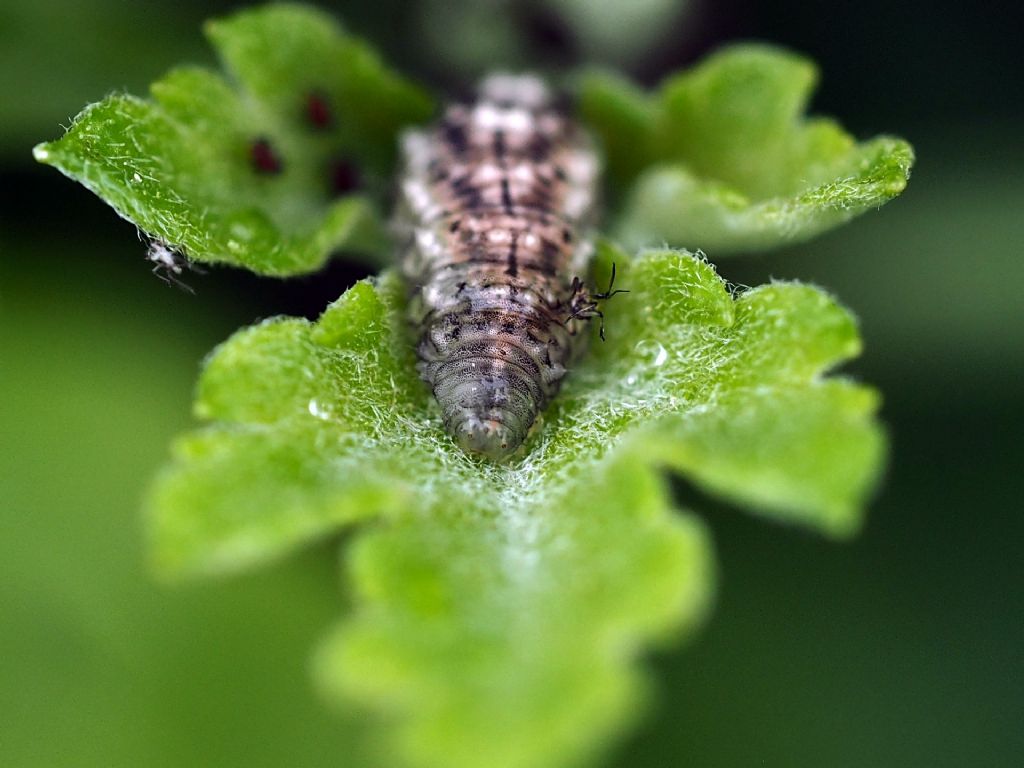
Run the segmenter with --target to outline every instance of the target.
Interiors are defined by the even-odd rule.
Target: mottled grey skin
[[[464,450],[500,461],[522,445],[538,415],[556,393],[570,363],[580,346],[578,333],[588,298],[572,280],[586,272],[592,248],[584,234],[593,214],[598,165],[586,137],[569,120],[552,109],[548,92],[536,78],[495,76],[482,83],[480,99],[472,105],[453,105],[434,129],[406,133],[403,143],[406,166],[395,224],[407,245],[401,266],[410,286],[410,317],[422,333],[418,347],[420,376],[431,386],[441,409],[446,428]]]

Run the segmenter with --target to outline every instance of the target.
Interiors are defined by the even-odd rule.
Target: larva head
[[[494,371],[495,361],[468,358],[457,361],[448,368],[446,377],[435,385],[435,394],[444,414],[444,420],[449,432],[463,450],[499,461],[510,456],[522,443],[538,412],[536,394],[520,372],[500,367]]]
[[[464,451],[485,456],[493,460],[499,461],[507,457],[520,445],[521,441],[502,422],[491,419],[482,419],[471,413],[455,428],[453,436]]]

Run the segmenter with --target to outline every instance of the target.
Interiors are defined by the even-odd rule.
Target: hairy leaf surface
[[[609,309],[608,342],[594,344],[521,452],[505,465],[469,457],[444,432],[428,390],[416,377],[399,282],[393,272],[356,285],[315,323],[281,317],[240,332],[212,354],[200,382],[197,413],[212,424],[181,439],[150,500],[153,558],[167,576],[234,570],[283,555],[302,543],[363,521],[342,559],[356,590],[356,611],[320,649],[316,675],[330,695],[363,703],[395,717],[392,744],[409,764],[428,766],[543,766],[591,751],[630,721],[643,688],[633,660],[648,645],[691,629],[706,610],[713,583],[708,539],[697,519],[674,509],[660,468],[670,467],[704,488],[759,512],[842,536],[856,529],[883,451],[871,390],[822,373],[860,350],[855,324],[849,314],[817,288],[780,282],[733,296],[708,263],[683,251],[648,251],[633,259],[605,244],[600,255],[602,272],[614,261],[631,292],[616,297]]]
[[[387,69],[368,46],[343,32],[332,18],[307,6],[277,5],[239,13],[205,27],[226,69],[226,75],[198,67],[177,68],[151,86],[151,100],[118,93],[84,109],[60,140],[37,146],[34,155],[92,190],[149,237],[161,241],[195,261],[232,264],[270,275],[289,275],[316,270],[333,251],[343,248],[380,255],[388,250],[376,201],[390,180],[398,130],[405,124],[423,121],[431,112],[431,102],[421,91]]]
[[[667,488],[667,472],[755,513],[841,537],[856,531],[885,452],[873,390],[827,372],[860,351],[853,317],[820,289],[785,281],[736,292],[700,256],[667,247],[703,248],[714,255],[767,248],[810,237],[890,200],[904,188],[914,156],[905,141],[883,137],[858,144],[833,121],[802,116],[817,74],[809,61],[778,49],[750,45],[728,48],[647,93],[618,75],[590,73],[580,80],[581,114],[601,141],[609,185],[609,228],[631,251],[601,242],[592,281],[605,286],[613,263],[625,292],[605,305],[609,340],[595,338],[521,450],[501,465],[464,454],[443,430],[436,405],[417,374],[401,283],[395,270],[357,284],[313,321],[276,317],[234,334],[207,358],[194,407],[204,426],[179,438],[147,501],[147,525],[153,564],[168,579],[233,572],[279,558],[316,539],[337,537],[355,608],[323,642],[315,656],[316,682],[331,699],[380,713],[388,766],[534,768],[578,764],[636,718],[646,685],[636,659],[657,644],[683,638],[701,621],[714,593],[714,566],[707,534],[697,517],[676,507]],[[115,94],[81,112],[62,139],[36,147],[36,156],[88,187],[151,237],[197,261],[225,263],[280,277],[315,270],[336,249],[389,253],[378,204],[392,179],[397,133],[430,117],[432,101],[319,11],[297,5],[270,5],[210,23],[206,29],[226,71],[182,66],[152,85],[150,99]]]

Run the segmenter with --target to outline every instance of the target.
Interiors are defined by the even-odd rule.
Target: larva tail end
[[[509,457],[519,446],[522,441],[503,423],[493,420],[482,420],[474,415],[467,417],[453,432],[455,439],[463,450],[470,453],[484,456],[495,461],[500,461]]]

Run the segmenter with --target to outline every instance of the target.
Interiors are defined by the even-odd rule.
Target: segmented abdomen
[[[420,376],[430,385],[441,408],[446,428],[465,450],[498,458],[509,455],[522,443],[540,411],[555,394],[578,345],[579,318],[572,316],[581,296],[573,278],[585,275],[593,247],[585,235],[594,210],[598,163],[585,135],[564,115],[557,111],[545,86],[533,77],[493,76],[482,82],[476,102],[450,106],[435,127],[403,136],[405,165],[396,224],[408,244],[402,264],[411,292],[410,313],[421,334],[418,348]]]

